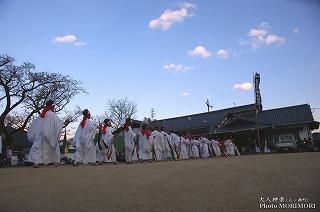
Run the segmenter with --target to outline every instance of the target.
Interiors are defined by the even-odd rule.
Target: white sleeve
[[[27,136],[29,141],[33,143],[36,139],[41,133],[42,125],[42,121],[40,117],[38,117],[34,119],[33,120],[27,132]]]
[[[76,131],[73,139],[71,145],[73,147],[79,147],[81,134],[81,126],[79,125]]]

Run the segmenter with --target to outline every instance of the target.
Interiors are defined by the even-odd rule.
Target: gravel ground
[[[307,198],[308,203],[315,203],[317,209],[312,211],[319,211],[320,205],[320,153],[315,153],[291,153],[283,154],[251,155],[227,158],[227,157],[202,160],[133,164],[106,165],[98,166],[82,165],[75,167],[67,165],[56,168],[52,166],[35,169],[30,167],[0,169],[0,212],[15,211],[136,211],[259,211],[260,204],[275,197],[284,197],[286,201]]]

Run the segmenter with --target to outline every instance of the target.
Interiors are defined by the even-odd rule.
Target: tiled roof
[[[155,121],[150,124],[151,129],[154,125],[162,126],[168,130],[174,129],[175,130],[184,130],[192,128],[203,128],[210,127],[217,128],[220,123],[225,119],[226,115],[239,112],[250,111],[255,111],[255,104],[251,104],[237,107],[229,108],[221,110],[204,113],[196,114],[173,118]],[[304,105],[299,105],[268,110],[260,111],[258,114],[258,121],[262,127],[271,127],[301,123],[309,123],[314,121],[310,106],[307,104],[302,104]],[[249,122],[254,122],[255,124],[256,118],[254,112],[243,116],[242,118]],[[245,127],[250,127],[248,126],[242,126]]]
[[[150,123],[150,127],[152,128],[157,125],[158,126],[163,126],[165,129],[170,130],[172,129],[177,130],[190,129],[192,124],[192,128],[199,128],[211,126],[218,126],[224,119],[227,114],[237,112],[244,111],[248,111],[255,110],[255,105],[253,104],[249,104],[251,105],[245,105],[237,107],[229,108],[210,112],[188,115],[180,117],[166,119],[154,121],[155,122]]]
[[[258,114],[259,121],[270,124],[270,125],[275,126],[294,124],[299,123],[305,123],[314,121],[310,106],[307,104],[302,104],[304,105],[299,105],[281,108],[274,109],[263,111],[262,112]]]

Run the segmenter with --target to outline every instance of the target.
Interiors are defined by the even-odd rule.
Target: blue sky
[[[77,95],[67,108],[72,109],[76,105],[91,110],[93,114],[102,114],[106,107],[107,99],[127,97],[137,103],[138,111],[136,118],[150,117],[150,108],[155,108],[157,119],[197,113],[206,111],[205,99],[209,98],[214,110],[253,103],[252,72],[261,73],[261,92],[264,109],[268,109],[306,103],[315,108],[320,108],[319,87],[320,59],[320,30],[319,26],[320,14],[320,3],[316,1],[283,0],[257,1],[253,0],[229,1],[172,1],[167,0],[151,1],[144,0],[134,1],[102,1],[58,0],[54,1],[32,0],[0,0],[0,52],[15,57],[18,62],[29,61],[35,64],[39,71],[58,72],[69,75],[82,82],[90,95]],[[320,122],[320,109],[314,113],[314,118]]]

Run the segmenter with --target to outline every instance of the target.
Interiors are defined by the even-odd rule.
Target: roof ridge
[[[187,118],[190,116],[200,115],[205,114],[209,114],[211,113],[224,111],[232,109],[240,108],[245,107],[252,106],[256,105],[253,103],[252,104],[242,105],[240,106],[227,108],[213,111],[207,112],[198,113],[192,114],[176,117],[168,118],[157,120],[155,121],[162,121],[166,120],[179,119],[184,117]]]
[[[303,104],[297,105],[295,105],[283,107],[274,108],[266,110],[262,110],[261,112],[265,112],[275,110],[283,109],[294,108],[304,106],[309,106],[309,107],[311,106],[307,103]]]

